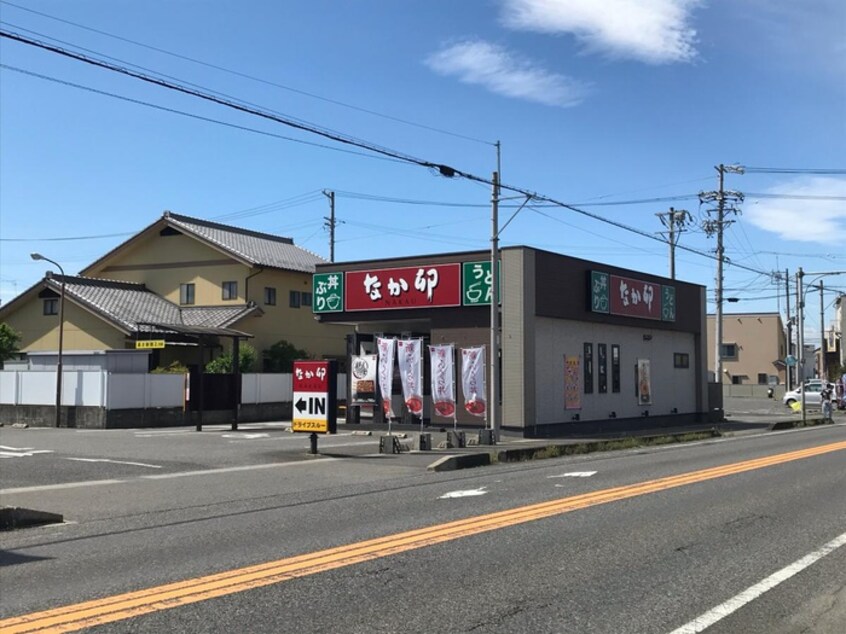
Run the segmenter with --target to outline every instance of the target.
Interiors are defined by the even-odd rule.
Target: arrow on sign
[[[306,401],[302,398],[300,398],[295,405],[297,410],[302,414],[305,411],[306,407]]]

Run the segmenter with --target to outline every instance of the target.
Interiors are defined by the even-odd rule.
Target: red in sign
[[[356,311],[460,306],[461,301],[461,274],[460,264],[433,265],[364,271],[347,271],[345,279],[345,310]]]
[[[610,310],[611,314],[658,320],[661,319],[662,300],[661,295],[661,284],[610,275]]]
[[[293,369],[293,392],[310,392],[327,393],[329,390],[328,378],[329,374],[329,361],[295,361]]]

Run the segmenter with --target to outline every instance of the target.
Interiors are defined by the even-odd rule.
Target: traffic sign
[[[293,404],[292,431],[312,433],[336,433],[337,421],[337,365],[335,361],[295,361],[293,371]]]

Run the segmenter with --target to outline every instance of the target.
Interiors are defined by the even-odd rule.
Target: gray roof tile
[[[208,242],[216,245],[236,257],[253,265],[309,273],[314,273],[316,264],[327,262],[323,258],[307,250],[293,244],[293,239],[262,233],[180,215],[165,211],[164,217],[172,226]]]

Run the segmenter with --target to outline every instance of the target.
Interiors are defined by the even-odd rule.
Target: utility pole
[[[335,229],[336,225],[335,214],[335,192],[331,191],[323,190],[323,194],[328,197],[330,204],[330,216],[323,219],[327,221],[324,226],[329,228],[330,242],[330,262],[334,262],[335,258],[334,254],[335,248]]]
[[[824,309],[824,289],[823,280],[820,280],[819,284],[820,296],[820,334],[821,338],[820,355],[819,378],[825,381],[827,378],[825,358],[826,339],[825,332]]]
[[[707,210],[709,214],[716,213],[716,220],[709,220],[703,223],[703,228],[709,236],[716,234],[717,238],[717,268],[715,294],[715,381],[722,384],[722,349],[723,327],[722,319],[723,289],[724,278],[723,267],[725,259],[723,240],[724,228],[734,222],[725,218],[727,212],[738,214],[739,210],[735,205],[743,201],[743,193],[724,190],[724,179],[725,173],[732,173],[743,174],[743,168],[739,166],[728,166],[721,164],[715,168],[717,170],[719,187],[718,191],[699,193],[700,201],[704,203],[711,203],[716,202],[716,208]]]
[[[801,266],[796,273],[797,281],[797,310],[798,314],[797,337],[797,342],[799,349],[798,364],[799,362],[798,379],[798,384],[801,391],[802,422],[804,426],[807,419],[806,412],[806,403],[804,367],[805,360],[804,339],[804,294],[803,290],[804,272]]]
[[[499,261],[499,224],[498,217],[499,195],[499,171],[493,173],[492,208],[491,264],[491,283],[492,287],[490,320],[491,324],[491,357],[490,361],[491,397],[488,407],[493,444],[498,442],[500,429],[498,416],[499,412],[499,287],[498,265]]]
[[[678,233],[684,232],[685,223],[693,219],[687,210],[675,210],[672,206],[667,213],[656,213],[664,226],[668,228],[669,234],[669,246],[670,278],[675,280],[675,246],[677,242],[676,231],[676,227],[678,227]]]
[[[789,358],[793,353],[792,334],[792,324],[790,312],[790,296],[789,273],[789,269],[785,269],[784,277],[785,283],[786,305],[787,329],[787,355]],[[789,365],[786,365],[786,388],[788,391],[792,389],[793,383],[792,379],[793,367]]]

